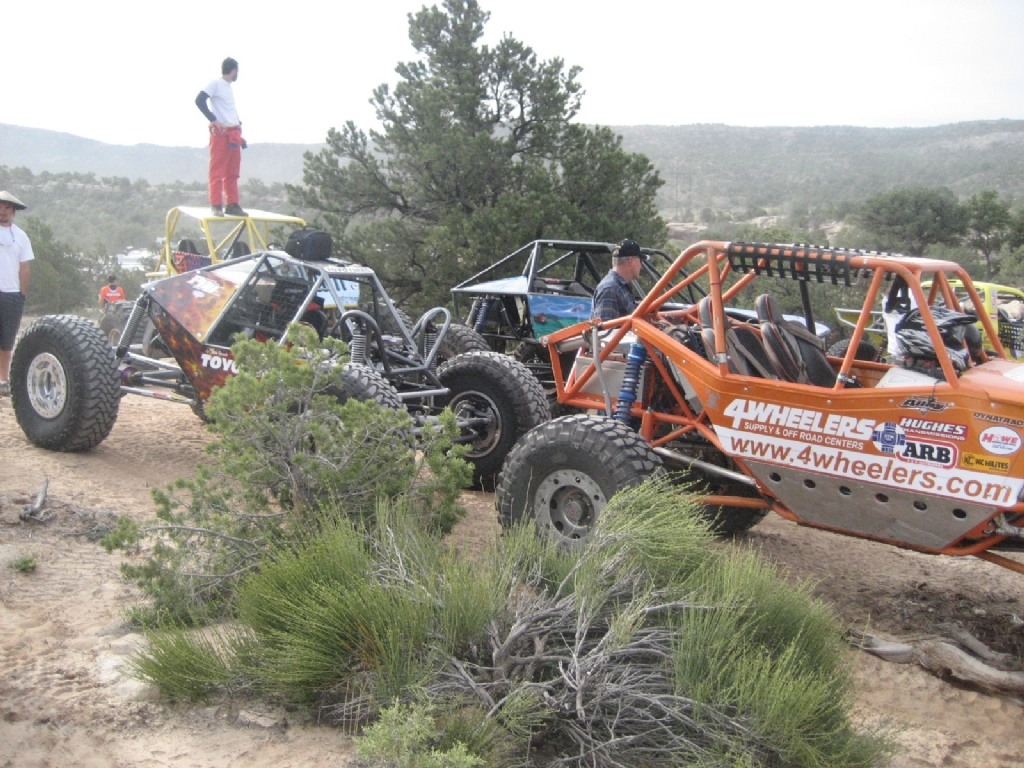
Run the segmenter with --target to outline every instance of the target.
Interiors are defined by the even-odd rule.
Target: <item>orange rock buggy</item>
[[[505,526],[525,517],[567,543],[582,539],[611,495],[667,467],[702,489],[709,514],[723,533],[735,533],[756,524],[770,510],[801,523],[934,553],[977,556],[1024,573],[1024,565],[990,550],[1024,545],[1022,490],[1024,486],[1024,365],[1007,359],[988,315],[980,318],[995,353],[972,344],[957,296],[965,292],[977,306],[983,305],[967,273],[953,262],[808,246],[701,242],[684,251],[632,315],[609,322],[584,322],[553,333],[543,341],[555,352],[578,350],[574,365],[565,371],[560,354],[552,354],[559,402],[585,411],[540,425],[521,438],[504,463],[495,501]],[[813,329],[811,292],[863,296],[861,314],[843,358],[826,356]],[[856,354],[876,306],[889,310],[903,347],[884,362],[857,360]],[[722,308],[755,295],[758,324],[732,322]],[[799,294],[807,327],[785,320],[775,296]],[[697,305],[676,304],[683,289],[700,280],[709,294]]]

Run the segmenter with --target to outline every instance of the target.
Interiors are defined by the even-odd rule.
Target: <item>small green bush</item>
[[[380,718],[377,723],[365,729],[364,734],[356,739],[356,752],[358,757],[366,761],[372,766],[385,766],[397,768],[482,768],[487,764],[481,757],[471,754],[462,742],[457,742],[446,748],[440,749],[436,747],[439,737],[436,728],[436,714],[431,707],[424,705],[407,705],[397,704],[381,711]]]
[[[38,566],[37,562],[34,556],[30,555],[22,555],[17,558],[11,563],[11,567],[16,571],[20,573],[31,573],[35,571]]]
[[[154,490],[158,521],[145,528],[124,517],[102,543],[108,550],[123,549],[137,558],[121,566],[124,576],[136,582],[153,603],[133,614],[136,621],[178,626],[231,614],[234,592],[241,579],[258,571],[270,552],[286,551],[332,520],[342,518],[372,522],[379,499],[408,499],[422,528],[438,534],[450,530],[462,513],[457,497],[472,475],[470,467],[461,457],[465,449],[452,441],[458,434],[453,415],[444,413],[435,429],[425,431],[415,450],[409,414],[350,399],[340,405],[330,392],[344,388],[339,374],[347,352],[340,341],[328,339],[322,344],[311,329],[296,324],[290,329],[288,346],[242,339],[232,347],[240,372],[215,391],[206,410],[219,437],[207,446],[208,459],[193,480],[179,480],[165,490]],[[152,546],[140,555],[143,541]]]

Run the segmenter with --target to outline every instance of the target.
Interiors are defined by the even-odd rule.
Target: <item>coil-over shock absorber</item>
[[[150,296],[146,293],[142,293],[135,302],[133,309],[123,330],[116,351],[116,358],[122,360],[127,353],[139,327],[144,321],[146,317],[150,301]]]
[[[425,328],[421,353],[424,359],[428,358],[437,341],[438,335],[436,327],[433,323],[427,323]],[[437,357],[436,355],[431,359],[430,368],[432,372],[436,373],[437,369]]]
[[[486,298],[481,301],[476,314],[473,329],[479,333],[482,333],[485,323],[488,314],[493,301],[491,298]]]
[[[614,418],[619,421],[628,422],[631,416],[632,405],[636,401],[641,371],[647,359],[647,350],[643,344],[635,342],[631,344],[630,350],[628,355],[624,374],[614,413]]]
[[[364,327],[360,323],[354,322],[351,337],[348,345],[349,349],[350,360],[352,363],[365,364],[367,352],[367,335]]]

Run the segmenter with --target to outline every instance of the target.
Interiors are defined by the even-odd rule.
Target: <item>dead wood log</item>
[[[915,663],[941,677],[952,677],[964,682],[970,683],[986,691],[996,694],[1024,695],[1024,672],[998,669],[971,655],[957,646],[953,640],[933,637],[905,642],[888,641],[871,634],[852,629],[848,632],[852,642],[861,649],[887,661],[898,663]],[[971,637],[973,645],[982,647],[993,657],[1005,657],[1007,654],[996,654],[975,638]]]

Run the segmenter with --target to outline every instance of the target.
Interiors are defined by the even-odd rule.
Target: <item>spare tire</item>
[[[109,340],[93,322],[77,316],[58,315],[39,318],[25,329],[13,353],[10,382],[14,409],[18,423],[31,442],[45,449],[71,452],[88,451],[106,438],[117,418],[120,395],[118,364]]]

